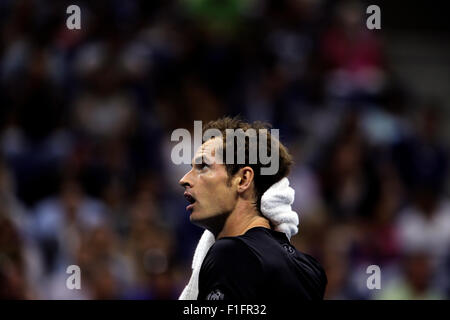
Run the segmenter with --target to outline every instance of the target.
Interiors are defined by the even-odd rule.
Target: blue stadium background
[[[241,115],[244,119],[268,121],[280,130],[281,138],[294,155],[295,167],[289,179],[296,190],[295,208],[300,214],[299,234],[291,239],[297,248],[316,257],[324,266],[328,276],[327,299],[446,299],[450,297],[450,209],[448,177],[448,125],[450,50],[445,12],[434,5],[379,2],[312,0],[248,0],[88,1],[2,0],[0,4],[0,298],[27,299],[177,299],[189,277],[192,253],[203,230],[190,224],[178,181],[188,167],[174,165],[170,159],[170,133],[177,128],[193,129],[193,120],[209,121],[225,115]],[[382,30],[367,30],[365,7],[378,2],[382,13]],[[82,269],[82,290],[66,289],[66,267],[75,263]],[[66,29],[66,7],[72,3],[81,6],[81,30]],[[366,268],[373,264],[381,266],[381,290],[368,290]]]

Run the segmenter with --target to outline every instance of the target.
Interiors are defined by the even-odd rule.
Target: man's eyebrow
[[[203,156],[201,155],[196,157],[195,157],[191,164],[191,167],[193,167],[193,163],[195,163],[199,164],[203,163]]]

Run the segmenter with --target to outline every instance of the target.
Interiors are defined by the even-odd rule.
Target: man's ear
[[[237,190],[240,193],[244,192],[249,189],[251,188],[252,183],[254,180],[254,172],[252,168],[248,166],[241,168],[238,172],[237,177],[239,177],[238,181]]]

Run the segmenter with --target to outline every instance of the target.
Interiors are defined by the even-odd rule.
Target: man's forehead
[[[217,147],[221,147],[221,139],[216,138],[212,138],[203,143],[198,149],[196,153],[196,155],[205,154],[210,154],[214,156],[215,154],[215,150]]]
[[[196,158],[201,157],[205,157],[209,158],[209,156],[215,157],[216,153],[216,149],[220,149],[222,146],[222,139],[218,138],[213,138],[204,142],[198,149],[194,157],[193,162]]]

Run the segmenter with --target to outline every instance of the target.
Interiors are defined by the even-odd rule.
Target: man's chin
[[[226,219],[228,215],[224,214],[212,215],[206,215],[194,210],[195,211],[192,211],[189,218],[191,223],[205,229],[207,229],[213,232],[222,229],[225,223]]]
[[[189,216],[190,222],[194,224],[199,226],[203,226],[202,221],[205,220],[202,216],[200,212],[193,210],[191,211]]]

